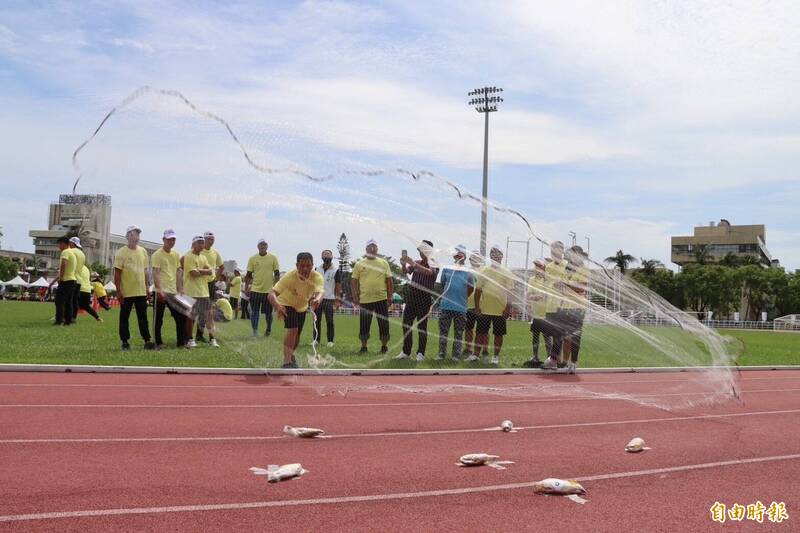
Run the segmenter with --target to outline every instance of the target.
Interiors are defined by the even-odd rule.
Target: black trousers
[[[91,305],[91,293],[84,292],[80,292],[79,297],[79,308],[86,312],[96,320],[98,321],[99,317]]]
[[[78,314],[80,307],[80,290],[81,284],[76,282],[75,284],[75,288],[73,292],[72,302],[73,310],[73,321],[77,320]]]
[[[159,345],[164,343],[161,334],[165,309],[169,308],[170,312],[175,323],[176,331],[177,346],[181,347],[185,345],[187,341],[186,334],[186,318],[181,311],[181,307],[179,303],[175,301],[175,295],[166,293],[164,300],[156,300],[155,317],[155,343]]]
[[[334,342],[334,299],[323,299],[320,306],[316,311],[314,341],[320,342],[322,319],[324,313],[326,322],[327,338],[328,342]]]
[[[106,296],[101,296],[103,297],[98,297],[98,303],[101,307],[107,311],[110,310],[110,306],[108,304],[106,300]]]
[[[72,324],[75,318],[73,303],[73,298],[76,285],[75,280],[63,281],[59,282],[56,292],[55,301],[56,311],[55,324]]]
[[[413,342],[413,335],[411,331],[413,322],[417,320],[418,338],[418,352],[424,355],[426,350],[428,333],[427,328],[428,315],[431,308],[431,303],[430,298],[422,299],[411,297],[404,308],[402,324],[403,330],[403,353],[410,355],[412,350]]]
[[[548,356],[552,349],[553,338],[552,331],[545,319],[534,318],[531,323],[530,330],[532,334],[532,355],[534,359],[538,358],[540,339],[540,335],[544,338],[545,348],[545,352]]]
[[[260,319],[260,315],[262,311],[265,313],[266,323],[266,333],[271,332],[273,317],[273,309],[268,297],[268,293],[260,293],[251,291],[250,296],[250,318],[253,331],[257,331]]]
[[[149,342],[151,338],[150,336],[147,315],[148,304],[146,296],[137,296],[135,297],[125,297],[122,303],[119,318],[119,335],[122,342],[127,343],[130,338],[129,324],[129,320],[132,308],[135,307],[139,331],[141,336],[145,342]]]
[[[388,304],[386,300],[381,300],[376,302],[368,303],[360,305],[360,327],[359,336],[360,340],[365,341],[369,340],[372,319],[373,315],[376,317],[378,325],[380,338],[382,344],[388,343],[389,339]]]
[[[245,299],[240,299],[240,318],[243,319],[248,319],[250,318],[249,307],[249,300]]]

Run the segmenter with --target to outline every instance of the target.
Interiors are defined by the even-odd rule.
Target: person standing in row
[[[416,320],[418,332],[418,348],[416,359],[419,363],[424,361],[427,342],[427,321],[431,310],[433,289],[438,273],[438,269],[431,265],[429,258],[433,251],[433,243],[428,240],[423,240],[417,248],[420,255],[420,260],[414,260],[406,255],[402,255],[400,260],[402,273],[405,276],[411,274],[408,297],[403,313],[403,349],[396,359],[409,359],[412,351],[413,343],[412,325]]]
[[[481,356],[480,352],[476,353],[476,349],[474,341],[474,333],[477,321],[477,316],[475,312],[475,294],[474,289],[470,294],[467,301],[467,307],[464,338],[465,338],[466,350],[464,353],[468,361],[472,355]],[[480,275],[480,269],[483,265],[484,261],[479,251],[474,250],[470,253],[469,260],[469,268],[473,275],[473,281],[476,283]]]
[[[567,264],[567,273],[563,311],[565,318],[564,358],[569,372],[574,373],[576,369],[581,343],[582,332],[587,302],[589,271],[584,265],[585,254],[581,246],[575,245],[568,250],[566,254]]]
[[[475,312],[477,316],[476,339],[476,348],[482,352],[487,347],[489,330],[492,329],[494,336],[494,355],[491,360],[491,365],[498,365],[503,339],[507,332],[507,320],[511,312],[511,303],[508,297],[514,287],[514,275],[501,265],[503,254],[498,245],[494,245],[490,252],[490,263],[481,269],[479,278],[476,283],[475,298]],[[479,361],[478,357],[474,354],[467,360],[472,361]]]
[[[548,288],[545,275],[546,264],[537,259],[534,263],[534,273],[528,280],[528,302],[531,319],[530,327],[532,343],[531,359],[522,364],[528,368],[541,368],[543,364],[539,357],[540,337],[543,337],[545,345],[545,353],[549,354],[552,348],[553,338],[551,334],[552,329],[546,321],[547,303],[547,296]]]
[[[323,277],[324,283],[324,288],[323,295],[320,307],[315,312],[315,320],[314,343],[319,344],[321,340],[321,335],[322,317],[324,313],[326,322],[327,338],[327,347],[334,347],[334,310],[340,306],[342,296],[341,277],[341,273],[336,265],[333,264],[333,252],[330,250],[324,250],[321,256],[323,264],[315,269]]]
[[[391,269],[388,263],[385,259],[378,257],[378,244],[371,238],[366,245],[366,255],[355,264],[351,277],[351,292],[354,305],[359,308],[360,320],[359,336],[361,343],[360,353],[367,353],[367,342],[370,336],[371,322],[374,314],[378,323],[381,346],[380,352],[384,354],[388,352],[389,332],[388,311],[394,291]]]
[[[204,328],[206,319],[211,312],[212,308],[208,290],[207,278],[213,271],[206,257],[202,253],[204,246],[204,235],[198,235],[192,238],[191,250],[181,258],[181,267],[183,271],[183,293],[195,300],[191,313],[190,318],[186,319],[186,348],[193,348],[197,347],[196,340],[192,337],[194,320],[198,321],[199,327]],[[212,346],[217,343],[214,339]]]
[[[242,280],[241,275],[241,271],[237,268],[235,268],[233,277],[230,281],[229,288],[229,300],[233,310],[233,317],[234,319],[238,318],[239,312],[239,303],[241,295]]]
[[[245,279],[246,289],[249,293],[251,325],[253,337],[257,337],[261,311],[266,314],[266,329],[264,335],[268,337],[271,333],[273,309],[269,300],[268,295],[280,277],[278,258],[273,254],[268,252],[268,242],[263,238],[258,241],[258,253],[249,258],[246,269],[247,271]]]
[[[224,270],[223,259],[220,253],[213,246],[215,242],[215,234],[211,231],[206,231],[203,236],[204,238],[204,247],[202,254],[207,260],[213,272],[205,277],[208,289],[208,296],[210,301],[214,301],[216,292],[215,283],[217,278]],[[208,315],[203,323],[198,320],[198,327],[195,339],[198,342],[206,342],[203,332],[203,328],[208,327],[209,333],[209,338],[208,342],[213,346],[219,346],[213,337],[214,325],[214,317],[211,309],[209,308]]]
[[[438,360],[446,360],[448,337],[451,322],[453,326],[453,334],[452,357],[455,361],[462,357],[462,338],[466,321],[467,301],[474,291],[474,275],[465,266],[466,246],[458,245],[454,257],[455,265],[443,268],[440,281],[443,289],[439,305],[440,312],[439,325],[439,341]]]
[[[74,320],[73,294],[76,284],[76,271],[75,271],[77,260],[69,246],[70,242],[68,237],[64,236],[57,239],[57,244],[60,251],[59,272],[56,280],[58,283],[55,299],[56,312],[54,325],[59,326],[67,326],[72,324]]]
[[[144,341],[144,349],[154,349],[155,345],[151,341],[147,317],[147,272],[149,261],[148,255],[145,249],[138,245],[140,238],[141,229],[134,225],[128,227],[126,231],[127,245],[118,250],[114,259],[114,282],[117,289],[117,294],[121,307],[119,318],[119,334],[123,350],[130,350],[129,339],[130,339],[129,320],[132,308],[135,307],[140,335]]]
[[[80,294],[82,290],[82,270],[86,262],[86,258],[81,246],[80,239],[76,236],[74,236],[69,239],[70,249],[76,257],[76,268],[75,272],[76,276],[76,286],[73,292],[73,299],[72,303],[73,307],[73,320],[76,321],[80,307]]]
[[[103,321],[92,307],[91,302],[91,298],[92,286],[90,282],[90,273],[88,267],[84,264],[81,270],[81,274],[77,278],[80,279],[79,292],[79,309],[84,311],[94,318],[98,322],[103,322]]]
[[[553,340],[547,360],[543,363],[542,368],[547,369],[556,369],[566,365],[559,360],[563,344],[563,338],[567,335],[568,322],[563,311],[564,303],[564,297],[568,275],[567,270],[567,262],[564,258],[564,246],[562,241],[554,241],[550,247],[551,261],[545,266],[545,277],[549,292],[546,308],[546,321],[553,334]]]
[[[98,274],[93,272],[92,279],[92,284],[95,296],[97,299],[99,305],[106,311],[110,310],[110,307],[106,300],[107,296],[107,292]]]
[[[186,343],[186,326],[181,304],[176,300],[176,296],[182,292],[182,281],[177,274],[180,267],[180,256],[174,248],[176,241],[176,233],[171,229],[166,229],[163,234],[162,239],[163,245],[151,257],[152,274],[156,291],[155,312],[155,342],[157,350],[163,348],[162,330],[165,308],[169,309],[175,323],[177,347],[184,347]]]
[[[275,309],[279,317],[283,319],[286,331],[283,344],[284,360],[282,368],[298,368],[294,353],[299,343],[299,339],[302,332],[307,310],[310,306],[312,311],[316,311],[320,305],[323,297],[324,285],[323,275],[314,270],[312,253],[302,252],[297,255],[296,268],[289,272],[277,282],[268,295],[271,304]]]

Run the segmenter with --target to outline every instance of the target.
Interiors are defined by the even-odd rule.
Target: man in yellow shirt
[[[514,287],[514,275],[501,265],[503,254],[498,245],[494,245],[490,252],[490,264],[482,268],[476,282],[475,295],[475,312],[477,316],[476,337],[476,348],[481,352],[487,347],[489,330],[492,329],[494,336],[494,355],[491,360],[491,364],[499,366],[499,357],[503,342],[503,338],[507,332],[507,319],[511,313],[511,302],[509,296]],[[474,354],[467,361],[478,361],[479,357]]]
[[[258,335],[258,328],[261,311],[266,314],[266,329],[264,335],[268,337],[271,333],[273,310],[268,295],[280,277],[278,258],[273,254],[268,252],[268,242],[262,237],[257,243],[258,253],[249,258],[246,269],[245,288],[249,295],[250,319],[254,338]]]
[[[569,335],[568,326],[568,321],[563,309],[566,296],[566,282],[568,277],[567,268],[567,262],[564,258],[564,244],[560,241],[555,241],[550,245],[551,261],[545,266],[545,281],[549,292],[546,307],[546,322],[553,335],[553,340],[547,360],[543,363],[542,368],[547,369],[560,368],[567,365],[559,361],[564,338]]]
[[[106,301],[107,296],[107,292],[98,274],[96,272],[92,274],[92,284],[95,296],[98,300],[98,304],[106,311],[110,310],[110,306]]]
[[[367,342],[370,336],[371,322],[374,314],[378,323],[382,355],[388,352],[389,332],[388,311],[394,291],[392,275],[390,267],[386,260],[377,256],[379,245],[371,238],[366,245],[366,255],[355,264],[351,277],[351,292],[354,305],[360,309],[360,326],[359,337],[361,341],[361,354],[367,353]]]
[[[198,321],[200,329],[206,326],[206,320],[212,309],[211,300],[209,296],[206,277],[214,272],[206,257],[202,253],[204,246],[204,236],[198,235],[193,237],[191,250],[181,258],[181,267],[183,271],[183,294],[190,297],[194,300],[190,316],[186,321],[186,348],[193,348],[197,347],[196,340],[192,337],[194,320]],[[218,346],[216,340],[211,337],[210,346]]]
[[[160,349],[164,346],[161,334],[165,309],[169,309],[175,323],[177,347],[184,347],[186,343],[186,330],[185,319],[181,305],[176,299],[176,295],[181,293],[182,281],[179,276],[180,256],[174,249],[176,241],[176,233],[171,229],[166,229],[162,237],[163,247],[153,253],[151,258],[152,274],[156,291],[154,335],[155,339],[156,349]]]
[[[59,326],[67,326],[74,322],[73,294],[76,286],[76,267],[77,259],[69,247],[69,238],[65,236],[58,238],[57,243],[60,251],[59,272],[57,278],[50,285],[52,286],[57,280],[58,284],[55,300],[56,312],[54,325]]]
[[[81,281],[79,291],[80,292],[79,299],[79,308],[87,313],[91,316],[98,322],[103,322],[103,321],[92,307],[91,304],[91,295],[92,287],[90,281],[90,273],[87,266],[83,265],[79,278]]]
[[[123,350],[130,350],[129,339],[130,339],[129,322],[131,310],[135,307],[140,335],[144,341],[144,348],[149,350],[156,347],[151,341],[147,316],[147,299],[148,285],[147,274],[149,262],[147,251],[139,245],[141,229],[134,225],[128,227],[126,231],[127,245],[118,250],[114,259],[114,282],[117,289],[117,296],[121,306],[119,320],[119,333]]]
[[[564,340],[564,356],[568,358],[567,365],[569,373],[575,373],[581,344],[582,331],[586,308],[589,276],[589,270],[583,265],[586,255],[581,247],[576,245],[567,252],[566,257],[568,261],[566,287],[565,291],[568,297],[564,300],[563,311],[565,315],[568,335]]]
[[[547,296],[548,288],[545,281],[545,272],[546,266],[543,261],[537,260],[534,263],[534,274],[528,278],[528,301],[531,320],[530,329],[532,336],[532,356],[530,360],[524,362],[523,366],[530,368],[539,368],[543,365],[539,357],[540,336],[544,337],[545,347],[545,353],[549,355],[553,341],[551,331],[546,322]]]
[[[203,236],[204,238],[204,248],[201,253],[207,260],[212,269],[212,273],[204,278],[208,288],[208,296],[211,302],[214,300],[216,291],[215,282],[218,276],[223,273],[224,269],[223,259],[219,251],[213,248],[215,241],[215,234],[211,231],[206,231]],[[207,322],[209,330],[214,330],[213,312],[210,308],[208,314],[201,328],[201,322],[198,321],[198,327],[195,340],[201,342],[206,342],[202,329]]]
[[[84,254],[80,240],[77,236],[74,236],[69,239],[70,245],[70,249],[76,258],[76,286],[73,295],[73,315],[74,319],[77,319],[80,306],[80,293],[87,288],[81,286],[83,281],[82,276],[82,269],[86,262],[85,254]]]
[[[239,299],[240,301],[242,283],[241,272],[238,268],[234,268],[234,275],[229,284],[229,298],[233,313],[233,317],[234,319],[238,318],[239,310]]]
[[[297,254],[296,269],[289,272],[277,282],[269,294],[269,300],[280,318],[284,320],[286,331],[283,344],[284,360],[283,368],[298,368],[294,354],[299,342],[305,320],[307,310],[310,306],[312,311],[316,311],[322,300],[324,285],[324,279],[319,272],[314,271],[312,254],[307,252]]]

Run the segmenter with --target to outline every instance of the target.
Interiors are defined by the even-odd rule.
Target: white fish
[[[320,436],[324,434],[324,432],[322,429],[314,428],[298,427],[294,427],[286,425],[283,430],[285,434],[291,436],[301,438],[312,438]]]
[[[268,482],[272,483],[292,478],[296,479],[309,472],[304,469],[300,463],[291,463],[293,464],[280,465],[268,465],[267,469],[256,467],[251,467],[250,470],[256,475],[267,475]]]
[[[501,424],[500,429],[504,432],[516,432],[513,425],[512,421],[508,420],[504,420]]]
[[[482,453],[476,453],[474,454],[468,454],[461,457],[456,465],[464,467],[467,466],[480,466],[485,465],[500,470],[506,469],[503,465],[509,464],[513,464],[513,461],[498,461],[499,456]]]
[[[637,453],[642,451],[652,449],[645,446],[645,442],[641,437],[636,437],[631,439],[629,443],[625,446],[625,451],[632,453]]]
[[[586,490],[578,482],[571,480],[566,480],[554,478],[548,478],[535,483],[533,487],[535,493],[544,494],[560,495],[564,496],[571,495],[582,495],[586,494]]]

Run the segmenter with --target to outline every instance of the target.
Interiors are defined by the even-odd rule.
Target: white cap
[[[141,228],[136,225],[131,225],[126,228],[126,235],[131,232],[134,231],[141,233]]]
[[[491,246],[491,251],[497,251],[501,253],[503,253],[503,251],[499,244],[495,244]]]
[[[77,247],[82,249],[82,246],[80,240],[77,236],[72,236],[69,241]]]
[[[366,242],[366,246],[370,246],[373,245],[377,246],[377,242],[373,239],[371,238]]]
[[[264,244],[268,244],[267,240],[264,238],[260,238],[258,241],[258,245]]]
[[[211,231],[206,231],[203,236],[205,238],[212,237],[212,238],[214,237],[214,233]]]
[[[194,242],[205,241],[204,236],[200,235],[195,235],[192,240],[192,244],[196,243]]]
[[[458,253],[466,255],[466,246],[462,244],[459,244],[455,246],[455,251],[458,255]]]
[[[174,230],[172,229],[166,229],[163,233],[163,238],[166,239],[176,238],[176,234]]]

